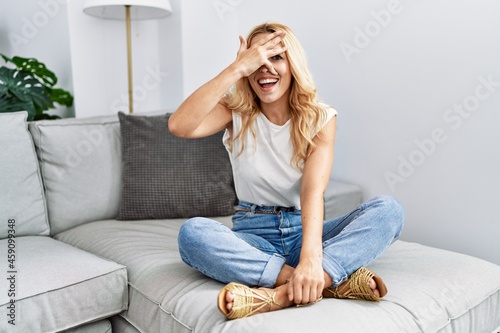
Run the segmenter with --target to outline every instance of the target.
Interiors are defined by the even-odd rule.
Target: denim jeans
[[[299,263],[302,237],[301,211],[296,209],[270,206],[259,206],[241,201],[233,218],[233,229],[213,220],[199,217],[190,219],[182,225],[178,238],[180,255],[184,262],[204,274],[223,283],[238,282],[249,286],[274,287],[279,273],[284,264],[294,267]],[[357,269],[370,263],[387,249],[399,236],[403,225],[404,215],[401,205],[390,196],[378,196],[362,204],[351,212],[347,214],[324,223],[323,230],[323,268],[331,276],[334,287],[343,282]]]

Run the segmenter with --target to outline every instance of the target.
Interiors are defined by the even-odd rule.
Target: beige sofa
[[[399,240],[369,267],[384,278],[390,292],[380,303],[349,300],[326,299],[311,307],[293,308],[228,322],[216,307],[216,296],[223,284],[205,277],[181,262],[177,248],[177,233],[183,222],[191,215],[224,215],[213,217],[227,225],[231,224],[230,212],[235,200],[227,157],[219,137],[198,141],[176,139],[169,134],[166,127],[167,116],[111,116],[26,123],[26,113],[0,113],[0,251],[5,280],[11,278],[0,290],[0,332],[175,332],[398,332],[440,332],[487,333],[498,332],[500,325],[500,267],[477,258]],[[361,191],[358,186],[331,179],[325,199],[327,219],[347,212],[361,202]],[[204,208],[193,213],[190,207]]]

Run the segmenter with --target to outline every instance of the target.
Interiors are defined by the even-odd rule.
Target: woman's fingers
[[[264,66],[268,69],[268,71],[274,75],[278,75],[278,74],[274,68],[272,64],[269,60],[267,60],[264,62]]]
[[[241,35],[239,35],[240,45],[239,49],[237,53],[238,55],[242,52],[247,49],[247,43],[245,38]]]
[[[264,66],[268,69],[268,71],[274,75],[278,75],[271,62],[270,59],[271,58],[286,51],[288,49],[281,43],[285,33],[283,32],[273,32],[275,33],[268,34],[260,44],[254,44],[249,47],[246,40],[243,36],[239,35],[240,47],[237,53],[237,61],[242,67],[242,75],[247,76],[251,74],[255,71]]]
[[[317,275],[308,269],[307,264],[306,267],[302,266],[297,266],[289,280],[287,287],[288,298],[296,304],[308,304],[317,301],[321,297],[325,282],[324,283],[323,271],[320,272],[323,274]]]
[[[272,48],[276,46],[282,41],[286,34],[284,31],[276,31],[276,32],[269,34],[263,41],[261,45],[262,46],[266,46]]]
[[[294,289],[294,286],[293,279],[290,279],[290,280],[287,286],[287,292],[289,300],[290,301],[294,301],[295,297],[293,289]]]
[[[301,281],[301,279],[294,279],[292,278],[288,284],[287,289],[288,298],[296,304],[305,304],[317,301],[322,293],[323,287],[323,283],[318,283],[316,284],[311,282],[306,284],[306,281]]]

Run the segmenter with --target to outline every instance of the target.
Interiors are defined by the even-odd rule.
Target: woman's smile
[[[278,78],[261,78],[257,80],[257,81],[260,86],[262,91],[265,92],[272,90],[272,89],[276,84],[279,80]]]
[[[262,103],[274,103],[280,101],[288,103],[288,98],[290,91],[292,76],[286,52],[272,56],[268,59],[277,75],[273,74],[266,65],[262,66],[248,77],[251,87],[261,102]],[[250,45],[261,43],[269,34],[262,33],[255,36]]]

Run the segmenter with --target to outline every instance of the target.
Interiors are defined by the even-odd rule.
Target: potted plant
[[[28,111],[28,121],[44,119],[56,119],[61,117],[54,115],[50,115],[45,111],[55,108],[54,103],[70,107],[73,103],[73,97],[71,93],[62,89],[53,87],[57,84],[57,77],[53,72],[47,69],[45,65],[34,58],[24,58],[15,56],[12,59],[0,53],[6,64],[0,68],[0,112]],[[9,63],[12,67],[8,67]]]

